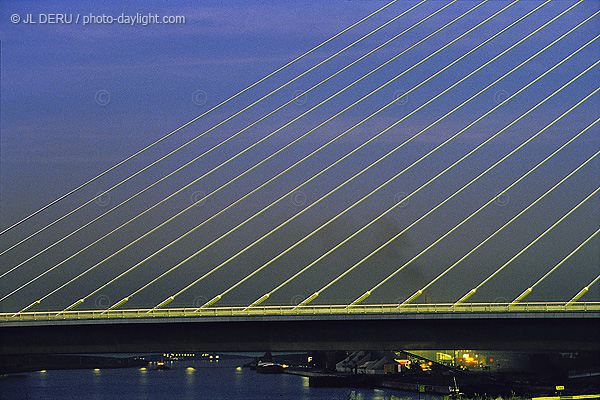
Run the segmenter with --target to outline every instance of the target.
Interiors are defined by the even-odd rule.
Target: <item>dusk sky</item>
[[[217,105],[388,3],[384,1],[192,1],[129,2],[119,5],[102,2],[33,2],[8,0],[0,2],[1,38],[1,189],[0,231],[5,229]],[[0,235],[0,253],[192,139],[414,6],[403,16],[204,136],[49,228],[0,256],[0,312],[18,311],[72,279],[349,106],[510,4],[506,1],[459,0],[359,62],[89,226],[27,262],[29,258],[297,96],[449,3],[435,0],[424,2],[401,0],[53,206]],[[414,87],[540,5],[542,0],[522,0],[230,185],[42,301],[34,310],[60,310],[91,293],[80,309],[101,309],[115,304],[404,117],[577,2],[573,0],[552,1],[412,92]],[[343,161],[133,297],[122,308],[151,308],[173,295],[281,223],[306,209],[301,215],[176,297],[169,307],[198,307],[225,291],[547,71],[600,34],[599,14],[324,200],[311,207],[321,197],[374,162],[600,10],[598,0],[583,0],[549,25]],[[600,59],[600,41],[596,39],[547,75],[292,250],[229,292],[215,306],[248,305],[281,284],[560,88]],[[600,65],[596,65],[517,123],[276,292],[263,305],[293,305],[309,297],[600,87]],[[599,118],[600,93],[596,93],[498,166],[327,289],[311,304],[348,304],[388,276]],[[600,122],[438,244],[403,269],[365,300],[365,304],[403,302],[600,150]],[[456,302],[600,186],[600,155],[429,288],[416,302]],[[596,194],[485,285],[469,301],[510,302],[527,289],[600,227],[600,194]],[[600,234],[591,240],[532,291],[525,301],[567,301],[600,274]],[[271,137],[40,278],[36,277],[339,91],[482,2],[479,7]],[[214,215],[294,163],[409,91],[391,106],[102,290],[94,290]],[[581,301],[600,301],[600,285],[597,281]],[[132,16],[138,24],[118,23]],[[167,17],[178,23],[154,23]],[[55,13],[72,22],[58,23]]]

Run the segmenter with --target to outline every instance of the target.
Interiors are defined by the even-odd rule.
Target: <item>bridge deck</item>
[[[410,304],[400,307],[396,304],[360,305],[350,307],[343,305],[315,305],[299,307],[291,306],[233,307],[189,308],[104,310],[91,310],[69,311],[60,313],[56,311],[15,313],[0,313],[0,326],[8,326],[34,323],[55,323],[73,321],[94,321],[112,323],[121,320],[130,320],[151,319],[156,323],[156,319],[166,320],[176,318],[193,318],[216,320],[227,320],[231,317],[289,317],[293,318],[312,316],[319,317],[336,316],[340,319],[352,319],[359,315],[382,316],[404,319],[409,318],[469,318],[475,315],[479,318],[546,318],[554,314],[565,316],[572,314],[578,317],[597,318],[600,314],[600,302],[578,302],[569,304],[561,303],[546,302],[542,303],[466,303],[457,305],[451,304]]]
[[[399,309],[392,306],[361,306],[349,310],[339,307],[311,307],[294,310],[290,307],[250,309],[232,308],[205,309],[201,311],[165,309],[151,312],[147,310],[124,310],[103,314],[99,311],[75,312],[57,316],[46,313],[35,313],[20,315],[9,321],[6,313],[0,323],[0,354],[99,353],[125,352],[130,353],[189,351],[293,351],[316,350],[405,349],[449,349],[460,348],[498,350],[565,351],[600,350],[600,303],[567,305],[548,304],[523,304],[511,307],[497,304],[469,304],[454,308],[440,305],[415,306]]]

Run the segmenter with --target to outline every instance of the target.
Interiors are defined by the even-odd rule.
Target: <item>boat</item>
[[[154,370],[169,370],[172,369],[163,362],[159,362],[158,361],[157,366]]]
[[[257,365],[256,370],[258,373],[267,374],[279,374],[283,373],[284,367],[282,364],[275,363],[273,362],[259,362]]]

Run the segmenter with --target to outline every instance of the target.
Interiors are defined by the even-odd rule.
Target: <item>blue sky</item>
[[[206,111],[387,3],[384,1],[280,1],[130,2],[124,5],[90,2],[2,2],[1,125],[2,227],[6,227]],[[278,224],[286,220],[600,9],[597,1],[586,0],[544,29],[305,188],[296,200],[283,201],[250,224],[139,295],[133,306],[155,305]],[[218,294],[385,181],[600,33],[598,16],[371,170],[189,291],[173,304],[188,307]],[[98,304],[114,303],[398,120],[574,3],[552,2],[303,164],[94,297]],[[540,1],[522,1],[377,93],[137,245],[115,257],[47,301],[49,309],[66,306],[210,216],[408,90],[540,4]],[[398,196],[412,191],[598,60],[600,41],[596,41],[444,148],[390,184],[315,237],[232,292],[222,304],[248,304],[393,205]],[[0,309],[20,309],[187,206],[202,193],[208,193],[416,63],[508,4],[492,0],[313,112],[82,255],[0,303]],[[84,231],[0,280],[4,295],[250,145],[479,3],[460,0],[393,42]],[[449,195],[598,87],[599,75],[597,66],[477,153],[398,209],[275,295],[271,302],[286,304],[311,294]],[[344,304],[355,299],[444,233],[596,119],[599,102],[597,94],[464,193],[346,278],[318,301]],[[233,134],[448,3],[431,0],[114,191],[2,257],[1,271],[7,270]],[[509,193],[508,204],[491,206],[372,296],[374,302],[393,302],[409,296],[600,149],[596,125],[546,165]],[[2,250],[211,127],[414,5],[415,1],[401,1],[169,138],[159,145],[3,236]],[[428,301],[454,301],[599,186],[597,159],[539,206],[430,290]],[[476,301],[511,300],[593,232],[599,224],[597,195],[496,279]],[[599,274],[599,257],[597,237],[531,296],[532,300],[566,300]],[[113,24],[25,24],[28,13],[38,19],[53,12],[80,16],[154,14],[186,17],[183,24],[136,26]],[[600,295],[597,284],[586,298],[597,301]]]

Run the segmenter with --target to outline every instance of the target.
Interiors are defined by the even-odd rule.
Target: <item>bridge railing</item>
[[[451,304],[412,304],[401,306],[396,304],[358,305],[350,307],[346,305],[332,305],[288,306],[234,307],[183,308],[147,309],[101,310],[87,310],[60,312],[54,311],[11,313],[0,313],[0,322],[70,320],[111,319],[165,318],[182,317],[188,318],[217,317],[260,316],[284,316],[289,315],[310,316],[344,314],[425,314],[448,313],[489,313],[491,317],[495,313],[536,313],[600,311],[600,302],[576,302],[569,304],[554,302],[545,302],[541,303],[466,303],[457,305]]]

